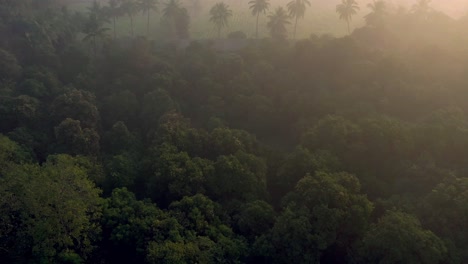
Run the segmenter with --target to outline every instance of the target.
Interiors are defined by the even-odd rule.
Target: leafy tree
[[[196,241],[200,250],[205,249],[199,253],[195,262],[204,261],[207,263],[239,263],[241,259],[246,253],[246,246],[244,241],[236,236],[228,226],[223,223],[220,217],[220,206],[205,196],[199,194],[191,197],[186,197],[179,201],[172,203],[170,206],[171,213],[183,227],[185,237],[189,238],[193,236],[197,237]],[[203,251],[207,252],[204,255]]]
[[[140,10],[141,8],[142,12],[147,14],[147,35],[149,38],[150,15],[151,11],[157,11],[158,9],[157,4],[158,6],[159,1],[157,0],[139,0]]]
[[[294,40],[296,37],[296,31],[297,27],[298,19],[304,17],[307,6],[310,6],[310,1],[308,0],[291,0],[287,5],[288,13],[289,11],[289,16],[295,19],[294,31],[293,36]]]
[[[210,21],[214,24],[217,29],[218,33],[218,38],[222,37],[221,36],[221,29],[227,26],[228,26],[228,19],[233,16],[232,15],[232,11],[227,4],[223,3],[224,2],[219,2],[214,5],[210,10]]]
[[[7,137],[1,134],[0,135],[0,179],[2,174],[2,173],[9,165],[14,164],[19,164],[30,161],[30,157],[28,153],[20,146],[15,142],[11,140]]]
[[[245,204],[242,209],[238,216],[237,225],[241,234],[242,234],[246,237],[254,240],[258,237],[268,232],[273,226],[275,222],[275,212],[272,206],[264,201],[258,200]]]
[[[360,194],[360,185],[358,179],[352,175],[345,173],[330,174],[317,171],[314,176],[308,175],[298,182],[294,191],[284,198],[285,209],[278,218],[271,232],[267,234],[264,241],[260,241],[267,244],[266,248],[270,248],[272,260],[276,263],[287,263],[293,260],[298,263],[316,263],[334,256],[346,257],[367,228],[372,208],[372,203],[368,201],[365,195]],[[344,262],[339,259],[335,262]]]
[[[60,153],[65,153],[73,155],[97,155],[99,151],[99,142],[100,138],[96,131],[92,129],[88,128],[82,128],[80,120],[74,120],[70,118],[67,118],[58,125],[55,129],[55,135],[58,145],[56,150]]]
[[[258,29],[259,17],[261,13],[265,14],[267,10],[268,10],[270,5],[269,0],[253,0],[249,1],[250,8],[252,12],[252,15],[256,16],[256,37],[258,40]]]
[[[133,193],[124,188],[118,189],[114,189],[110,197],[106,199],[103,205],[103,215],[101,220],[103,231],[103,252],[105,259],[112,260],[119,262],[123,261],[145,263],[146,255],[148,244],[158,233],[159,228],[167,218],[166,214],[155,205],[146,201],[138,201]],[[164,235],[169,236],[170,233]],[[171,228],[168,232],[172,231]]]
[[[71,118],[80,121],[82,126],[85,128],[96,128],[100,119],[98,110],[96,106],[95,98],[94,94],[87,91],[80,90],[71,88],[65,93],[55,98],[50,108],[50,113],[53,121],[57,124],[67,118]]]
[[[372,11],[364,17],[367,24],[367,25],[371,26],[380,27],[383,25],[385,17],[387,16],[387,4],[385,0],[374,0],[373,2],[368,4],[367,7]]]
[[[375,224],[374,224],[363,239],[362,253],[362,261],[376,263],[394,263],[398,262],[413,263],[445,263],[445,259],[447,254],[447,249],[443,241],[431,232],[422,228],[420,222],[413,216],[397,211],[389,211]]]
[[[124,90],[126,91],[117,92],[105,98],[101,99],[101,105],[99,106],[102,122],[104,127],[109,127],[113,126],[117,122],[121,121],[131,128],[136,126],[138,119],[137,119],[140,109],[138,100],[134,93],[133,93],[128,90]]]
[[[101,211],[101,200],[99,196],[100,192],[88,178],[86,169],[78,165],[75,159],[65,155],[49,156],[47,162],[41,166],[32,164],[11,167],[0,180],[0,202],[0,206],[7,217],[1,217],[2,228],[12,224],[14,229],[6,229],[7,233],[0,232],[0,241],[4,241],[5,236],[14,240],[9,243],[10,248],[6,249],[12,258],[21,259],[27,262],[57,262],[66,256],[76,258],[81,261],[86,260],[92,252],[94,244],[99,236],[100,230],[98,222]]]
[[[340,17],[340,19],[345,20],[347,24],[348,28],[348,32],[350,35],[350,22],[352,18],[353,15],[356,15],[358,10],[359,10],[359,6],[355,0],[342,0],[342,3],[337,5],[336,10]]]
[[[250,201],[265,197],[266,183],[266,169],[265,162],[260,158],[253,155],[242,152],[238,152],[234,155],[224,156],[219,156],[214,165],[215,171],[208,180],[210,197],[214,197],[223,202],[228,203],[236,201]]]
[[[48,101],[51,100],[63,92],[63,88],[55,73],[50,69],[42,67],[28,67],[25,68],[22,76],[22,80],[19,84],[17,88],[21,94],[27,95],[29,96]]]
[[[2,49],[0,49],[0,82],[3,81],[7,81],[9,80],[14,81],[21,73],[21,66],[19,65],[15,56],[7,51]]]
[[[268,24],[267,25],[270,29],[270,33],[273,39],[282,40],[286,39],[287,37],[287,32],[286,25],[290,24],[289,18],[287,13],[285,9],[281,7],[279,7],[274,11],[276,12],[272,13],[268,16],[269,20]]]
[[[455,248],[451,253],[455,259],[466,259],[468,256],[468,251],[464,245],[467,243],[467,237],[468,229],[465,224],[468,220],[467,208],[468,194],[468,178],[463,178],[449,177],[441,183],[437,185],[434,189],[424,197],[419,207],[419,214],[424,227],[430,228],[435,234],[454,244]],[[446,245],[451,249],[450,245]]]
[[[192,158],[185,152],[178,152],[176,148],[167,144],[164,144],[157,149],[157,159],[152,166],[153,174],[148,181],[147,191],[151,198],[166,207],[172,201],[180,199],[186,196],[191,196],[197,194],[204,194],[206,189],[208,179],[210,178],[214,171],[213,165],[211,161],[206,160],[199,158]]]

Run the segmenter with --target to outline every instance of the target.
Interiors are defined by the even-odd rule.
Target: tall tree
[[[105,10],[106,10],[106,14],[111,20],[112,18],[113,28],[113,32],[114,40],[116,37],[116,18],[122,15],[122,10],[120,4],[120,0],[109,0],[108,5]]]
[[[368,4],[367,7],[372,11],[364,17],[366,21],[367,25],[374,26],[382,26],[384,17],[386,16],[387,10],[387,5],[385,1],[383,0],[374,0],[373,2]]]
[[[139,6],[138,7],[138,2],[135,1],[137,0],[123,0],[121,7],[122,7],[123,12],[124,12],[129,16],[131,24],[131,36],[134,36],[134,25],[133,20],[135,13],[137,13]]]
[[[267,10],[268,10],[270,5],[269,0],[251,0],[249,3],[251,11],[252,11],[252,15],[256,16],[256,37],[258,40],[258,29],[259,17],[261,13],[265,14]]]
[[[210,21],[214,24],[217,29],[218,33],[218,38],[220,38],[221,34],[221,29],[224,27],[228,26],[228,19],[233,16],[232,15],[232,11],[229,7],[229,6],[222,2],[218,2],[220,3],[217,3],[211,8],[210,13]]]
[[[150,15],[151,11],[157,11],[158,9],[157,5],[159,4],[158,0],[139,0],[139,4],[141,11],[147,15],[147,35],[149,38]]]
[[[350,33],[350,22],[352,18],[353,15],[356,15],[357,11],[360,9],[356,1],[354,0],[342,0],[342,3],[337,5],[336,10],[336,11],[339,15],[340,19],[345,20],[347,24],[348,32],[349,35]]]
[[[169,23],[171,33],[179,37],[188,37],[189,16],[187,10],[181,6],[179,0],[170,0],[165,4],[165,8],[163,10],[163,16],[165,20]]]
[[[304,17],[307,6],[311,6],[309,0],[293,0],[287,4],[287,6],[290,17],[295,18],[294,33],[294,38],[296,38],[296,34],[298,19]]]
[[[103,22],[96,13],[90,13],[88,21],[85,23],[84,27],[84,31],[83,31],[86,35],[83,40],[87,42],[92,42],[94,56],[96,56],[97,48],[97,39],[102,39],[106,37],[107,35],[108,28],[103,27]]]
[[[271,37],[275,39],[286,39],[287,37],[287,32],[286,25],[290,24],[289,17],[286,10],[282,7],[278,7],[275,11],[276,12],[272,13],[268,16],[269,20],[268,24],[267,25],[270,30]]]

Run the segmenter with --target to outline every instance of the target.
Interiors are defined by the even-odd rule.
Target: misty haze
[[[468,264],[468,1],[461,0],[0,0],[0,264],[129,264],[289,264]]]

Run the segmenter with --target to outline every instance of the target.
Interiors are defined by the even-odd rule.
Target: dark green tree
[[[374,224],[363,239],[362,252],[362,261],[376,263],[395,263],[399,262],[412,263],[446,263],[447,249],[443,241],[430,231],[422,228],[420,222],[413,216],[397,211],[389,211],[375,224]]]

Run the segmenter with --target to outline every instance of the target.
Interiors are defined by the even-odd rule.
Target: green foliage
[[[381,218],[377,224],[373,225],[363,240],[362,251],[362,257],[364,262],[382,263],[394,263],[403,261],[406,263],[446,263],[447,249],[443,241],[431,232],[422,228],[418,220],[413,216],[396,211],[389,211]]]
[[[96,131],[92,129],[86,128],[82,129],[80,121],[68,118],[63,121],[54,129],[57,142],[57,151],[60,153],[67,153],[73,155],[96,155],[99,151],[99,140],[100,138]]]
[[[44,0],[0,0],[0,188],[0,263],[463,263],[467,258],[467,170],[468,148],[467,91],[467,18],[454,19],[436,10],[425,0],[418,1],[411,10],[395,9],[384,1],[366,1],[371,12],[355,23],[364,25],[350,33],[350,20],[359,17],[357,1],[343,0],[341,4],[316,2],[309,12],[307,0],[292,0],[284,7],[276,7],[280,0],[221,3],[194,1],[117,0],[95,1],[67,8],[68,1]],[[332,32],[335,25],[345,31],[335,13],[349,25],[347,37],[336,37],[322,32]],[[218,39],[229,24],[232,29],[227,39]],[[288,40],[289,23],[294,22],[294,39]],[[258,38],[265,26],[270,30],[270,37]],[[299,19],[308,17],[305,26],[296,31]],[[297,35],[313,33],[309,38],[295,41]],[[210,23],[215,26],[215,31],[206,30]],[[255,39],[250,39],[255,21]],[[264,13],[269,12],[268,21],[263,21]],[[190,43],[190,34],[199,40]],[[113,38],[107,36],[112,26]]]
[[[435,187],[423,200],[420,206],[420,218],[425,227],[426,227],[442,238],[448,239],[447,241],[453,242],[459,250],[452,252],[456,259],[466,259],[468,252],[464,247],[467,242],[467,234],[468,230],[465,223],[468,221],[468,209],[467,205],[468,193],[468,178],[449,178]]]
[[[31,164],[10,167],[2,178],[0,178],[1,207],[3,211],[2,227],[13,227],[13,229],[1,230],[2,241],[7,241],[7,251],[10,256],[16,258],[23,258],[27,261],[48,262],[54,262],[67,254],[71,254],[82,260],[86,259],[93,251],[95,243],[99,238],[100,230],[98,222],[101,216],[101,200],[99,196],[100,192],[88,178],[85,168],[77,165],[75,159],[65,155],[49,156],[48,161],[42,166]]]
[[[21,66],[19,65],[15,56],[7,51],[2,49],[0,49],[0,81],[6,81],[10,80],[13,81],[17,79],[21,73]]]
[[[7,137],[1,134],[0,135],[0,176],[6,170],[8,165],[15,164],[19,164],[30,161],[31,158],[29,154],[15,142],[11,140]]]

